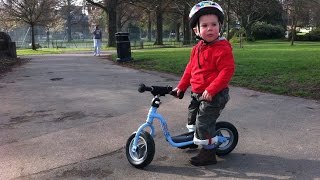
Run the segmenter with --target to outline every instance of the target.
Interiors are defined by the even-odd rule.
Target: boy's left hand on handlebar
[[[178,88],[177,87],[175,88],[171,91],[176,93],[172,94],[170,94],[176,97],[177,98],[182,99],[184,95],[184,92]]]
[[[179,95],[182,91],[178,88],[177,87],[175,88],[171,91],[176,91],[178,96],[179,96]]]

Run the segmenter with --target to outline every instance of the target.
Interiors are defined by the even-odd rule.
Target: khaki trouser
[[[195,137],[198,139],[203,140],[207,140],[213,138],[216,134],[215,127],[216,121],[220,115],[221,112],[224,108],[230,97],[229,96],[229,88],[226,88],[221,91],[214,97],[213,98],[211,102],[205,101],[201,99],[201,94],[199,94],[191,92],[191,97],[192,99],[188,108],[189,109],[188,118],[188,125],[194,125],[196,126],[195,131]],[[203,145],[207,145],[207,143],[203,143]]]

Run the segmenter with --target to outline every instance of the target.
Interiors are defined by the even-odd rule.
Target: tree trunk
[[[108,12],[108,33],[109,31],[108,38],[108,46],[111,47],[115,47],[116,45],[115,32],[116,34],[117,28],[117,20],[116,22],[117,14],[117,0],[111,0],[110,2],[110,6],[106,12]]]
[[[32,49],[35,50],[37,49],[35,43],[35,29],[33,28],[35,28],[34,24],[31,24],[31,41]]]
[[[47,29],[46,34],[46,41],[48,45],[48,48],[50,48],[50,33],[49,29]]]
[[[179,42],[180,42],[180,28],[181,24],[179,23],[177,23],[176,26],[175,34],[176,38],[176,41]]]
[[[149,10],[148,13],[148,36],[147,34],[148,38],[147,36],[149,43],[151,41],[152,35],[151,37],[152,33],[152,29],[151,14]]]
[[[187,4],[186,3],[184,7],[183,22],[183,44],[185,45],[190,44],[190,40],[191,36],[189,25],[189,19],[188,14],[189,8]]]
[[[117,16],[117,29],[116,27],[117,31],[117,32],[122,31],[122,26],[120,14],[122,14],[122,12],[118,11]]]
[[[294,44],[295,37],[296,33],[296,20],[295,15],[292,15],[292,19],[291,30],[291,46],[295,45]]]
[[[72,27],[71,22],[72,19],[71,14],[71,0],[68,0],[67,3],[67,36],[68,42],[71,42],[72,38],[72,31],[71,27],[72,29],[71,25]]]
[[[252,25],[251,24],[247,24],[244,28],[245,28],[246,41],[253,41],[252,30]]]
[[[157,26],[156,35],[156,40],[154,44],[155,45],[163,45],[162,33],[163,29],[162,24],[163,26],[162,12],[159,6],[158,8],[157,6],[156,11],[156,28]]]
[[[226,36],[227,40],[230,40],[231,39],[230,34],[230,0],[228,0],[227,3],[227,7],[226,12],[227,10],[226,15]]]
[[[71,31],[71,19],[70,15],[68,15],[67,22],[67,38],[68,42],[71,42],[72,38]]]

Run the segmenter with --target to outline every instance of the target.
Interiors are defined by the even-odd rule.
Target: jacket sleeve
[[[219,58],[217,59],[216,64],[217,68],[219,72],[218,76],[216,77],[206,89],[210,95],[214,96],[222,90],[227,87],[233,76],[235,70],[234,55],[233,57],[231,46],[230,48],[226,48]]]
[[[187,64],[183,75],[177,87],[184,92],[185,92],[190,85],[191,74],[192,64],[192,57],[194,56],[195,48],[196,50],[195,46],[192,50],[188,64]]]

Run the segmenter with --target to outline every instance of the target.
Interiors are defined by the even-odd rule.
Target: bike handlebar
[[[169,94],[180,99],[182,99],[184,95],[184,92],[181,92],[178,97],[177,95],[177,91],[172,91],[172,87],[170,86],[150,86],[152,87],[147,86],[144,84],[140,84],[138,90],[141,94],[142,93],[146,91],[150,91],[155,97],[157,95],[162,96],[166,96],[164,95]]]

